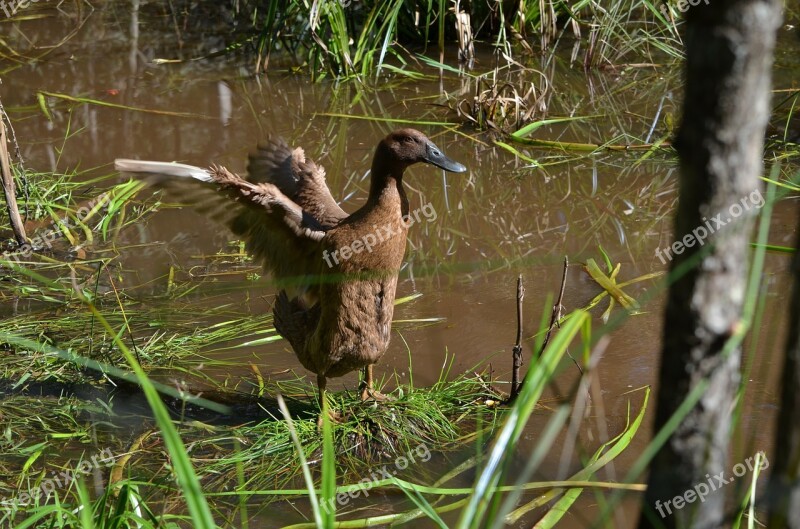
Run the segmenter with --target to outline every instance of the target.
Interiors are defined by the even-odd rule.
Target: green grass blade
[[[571,477],[570,480],[587,481],[601,468],[608,464],[626,449],[638,431],[646,412],[651,388],[647,387],[643,404],[635,420],[629,424],[623,433],[615,439],[603,444],[596,452],[588,466]],[[534,527],[534,529],[550,529],[558,523],[582,492],[583,488],[569,489],[565,494],[546,514]],[[520,508],[515,512],[515,516],[510,521],[515,520],[530,510]],[[554,489],[551,493],[556,496],[562,489]],[[544,495],[536,500],[544,499],[548,495]]]
[[[484,517],[492,497],[491,491],[499,484],[501,464],[512,451],[511,447],[515,446],[527,421],[558,364],[565,354],[568,346],[589,318],[588,313],[578,310],[566,323],[543,353],[538,362],[528,373],[520,393],[510,410],[504,424],[496,438],[485,467],[479,476],[473,492],[459,520],[458,527],[464,529],[477,526]]]
[[[408,487],[405,483],[393,477],[392,480],[420,510],[423,513],[430,519],[434,521],[441,529],[448,529],[448,527],[433,507],[420,493],[412,487]]]
[[[336,488],[336,453],[334,449],[333,436],[333,426],[329,411],[329,404],[326,398],[322,408],[323,426],[323,450],[322,469],[321,502],[323,506],[323,526],[327,529],[333,529],[335,526],[336,514],[335,504]]]
[[[178,432],[171,420],[168,410],[160,398],[156,389],[130,350],[114,333],[109,323],[90,301],[84,301],[98,320],[114,338],[115,343],[122,353],[135,374],[149,404],[164,438],[165,444],[172,459],[172,464],[177,482],[182,490],[194,527],[202,529],[216,529],[216,525],[194,469]]]
[[[129,111],[133,111],[167,116],[208,119],[213,119],[209,116],[205,116],[198,114],[150,109],[112,103],[105,101],[82,97],[77,97],[64,94],[45,91],[39,91],[37,94],[40,104],[44,97],[50,97],[64,100],[70,102],[82,104],[89,104]]]
[[[318,528],[326,527],[323,522],[322,514],[313,479],[304,451],[292,419],[282,395],[278,394],[277,399],[280,409],[286,421],[292,441],[297,451],[307,489],[308,494],[313,513],[314,522]],[[325,413],[325,405],[322,412]]]
[[[532,122],[511,134],[515,138],[519,139],[524,138],[537,130],[543,126],[573,121],[579,121],[601,116],[593,115],[595,116],[584,116],[576,117],[556,118],[548,119]]]

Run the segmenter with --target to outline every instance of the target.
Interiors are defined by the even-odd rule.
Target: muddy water
[[[225,44],[222,25],[211,20],[180,26],[168,12],[149,4],[110,2],[93,12],[72,13],[73,19],[57,17],[47,8],[30,8],[46,18],[0,25],[0,30],[33,57],[75,30],[69,40],[34,64],[3,63],[2,102],[10,113],[26,165],[40,171],[89,170],[85,178],[110,173],[114,157],[181,161],[203,166],[215,162],[243,172],[248,150],[267,135],[282,135],[327,169],[329,186],[348,212],[365,202],[370,158],[377,140],[398,125],[384,119],[460,123],[464,120],[444,107],[472,97],[474,86],[452,75],[418,81],[377,82],[377,88],[309,82],[306,73],[251,77],[248,57],[232,55],[191,62]],[[533,333],[548,296],[559,289],[564,255],[571,260],[563,303],[568,310],[584,306],[600,291],[579,264],[592,257],[600,261],[599,244],[621,266],[620,281],[667,269],[654,252],[671,244],[671,215],[676,199],[675,161],[659,156],[636,166],[637,154],[604,154],[582,157],[551,151],[522,150],[550,166],[535,168],[493,144],[493,138],[468,128],[419,125],[446,153],[470,168],[466,175],[446,175],[430,167],[413,167],[406,176],[412,210],[427,205],[437,214],[413,226],[397,296],[423,295],[398,307],[392,345],[376,370],[390,381],[426,386],[438,380],[444,364],[452,360],[452,375],[490,364],[497,382],[508,381],[515,327],[515,279],[522,273],[526,289],[524,312],[527,337]],[[165,292],[171,266],[182,280],[199,284],[192,297],[230,303],[243,313],[269,310],[275,292],[269,277],[252,278],[258,269],[248,264],[231,266],[231,273],[204,279],[211,254],[230,250],[230,233],[191,210],[165,208],[119,236],[117,262],[126,281],[142,299]],[[567,56],[532,65],[550,74],[555,91],[547,96],[548,116],[599,115],[583,124],[542,128],[537,138],[601,142],[619,136],[657,139],[668,132],[656,115],[678,114],[679,74],[673,70],[626,69],[620,72],[585,74],[569,67]],[[618,321],[595,375],[601,401],[593,400],[581,438],[588,451],[624,427],[629,400],[635,413],[642,395],[630,391],[656,382],[664,293],[658,281],[645,281],[627,289],[635,298],[647,300],[642,314]],[[736,462],[762,448],[770,455],[787,292],[786,257],[769,256],[763,287],[767,303],[750,375]],[[220,360],[239,360],[242,367],[214,374],[253,384],[249,362],[257,362],[265,373],[303,370],[283,340],[241,352],[216,352]],[[51,122],[36,107],[36,90],[87,97],[139,109],[188,113],[183,117],[94,105],[70,105],[50,99]],[[771,243],[792,245],[796,215],[793,205],[782,202],[775,211]],[[605,478],[621,478],[648,440],[650,432],[643,432]],[[536,478],[559,480],[575,469],[574,461],[562,468],[557,449]],[[518,456],[523,460],[549,415],[545,409],[535,416]],[[573,514],[570,526],[587,527],[598,509],[589,501]],[[567,364],[551,399],[568,394],[578,372]],[[632,526],[635,515],[634,496],[629,509],[620,511],[617,527]],[[330,381],[332,390],[357,387],[355,374]],[[791,87],[791,74],[779,60],[777,87]],[[478,65],[488,70],[492,57],[487,50]],[[176,63],[156,64],[155,59],[183,59]],[[595,312],[598,330],[605,302]]]

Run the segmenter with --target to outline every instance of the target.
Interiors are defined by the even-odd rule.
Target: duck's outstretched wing
[[[119,159],[115,161],[115,167],[120,171],[132,173],[146,173],[148,183],[163,189],[172,197],[225,224],[245,241],[249,253],[268,271],[272,272],[281,287],[289,290],[291,297],[307,294],[304,301],[310,304],[315,301],[313,292],[308,292],[322,268],[322,241],[327,230],[307,211],[284,194],[275,184],[250,182],[224,168],[213,166],[208,170],[187,165]]]
[[[315,280],[322,268],[323,239],[327,231],[316,218],[288,197],[276,186],[270,183],[257,183],[249,182],[221,167],[211,167],[210,172],[214,182],[232,198],[244,206],[229,223],[231,230],[246,241],[248,252],[278,279],[281,287],[287,289],[293,297],[303,294]],[[316,301],[314,296],[304,301],[310,305]]]
[[[278,187],[282,193],[314,217],[325,228],[331,228],[348,216],[335,201],[327,185],[324,168],[307,159],[302,148],[290,149],[283,139],[277,138],[260,145],[255,153],[250,154],[248,168],[248,181],[255,183],[271,183]]]

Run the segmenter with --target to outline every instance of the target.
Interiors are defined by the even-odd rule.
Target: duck
[[[224,225],[245,242],[246,251],[274,278],[278,291],[272,308],[274,328],[290,345],[301,365],[317,376],[319,409],[325,404],[327,380],[361,369],[360,400],[384,401],[389,398],[375,389],[373,367],[388,350],[399,271],[405,254],[409,225],[409,202],[402,179],[407,168],[421,162],[452,173],[466,173],[467,167],[449,158],[419,130],[408,128],[393,131],[378,142],[372,161],[368,195],[365,204],[349,215],[338,205],[327,185],[325,169],[307,157],[301,147],[292,148],[280,137],[261,143],[249,157],[246,178],[215,164],[206,169],[184,164],[124,159],[114,160],[117,171],[145,177],[147,182],[162,189]]]

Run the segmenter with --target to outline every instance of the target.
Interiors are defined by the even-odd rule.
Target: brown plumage
[[[416,162],[426,162],[448,171],[465,172],[465,167],[447,158],[424,134],[412,129],[401,129],[390,134],[378,144],[372,164],[369,196],[364,206],[349,215],[338,206],[327,187],[324,169],[305,157],[302,148],[291,149],[281,140],[269,141],[250,156],[247,180],[214,165],[208,171],[179,164],[117,160],[116,166],[119,171],[151,174],[149,180],[222,222],[246,242],[247,249],[275,278],[280,289],[273,310],[276,329],[291,345],[302,365],[317,375],[322,403],[327,378],[340,376],[357,369],[364,369],[363,399],[382,397],[372,387],[372,367],[388,349],[398,273],[405,253],[407,226],[403,221],[409,207],[402,181],[404,170]]]

